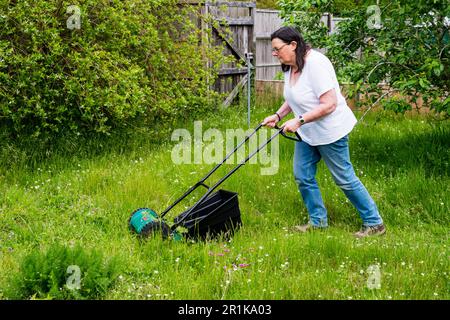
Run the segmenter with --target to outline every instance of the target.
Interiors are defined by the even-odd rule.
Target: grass
[[[147,206],[161,212],[178,197],[212,168],[213,164],[193,164],[173,165],[171,157],[173,143],[168,135],[155,133],[154,129],[139,128],[106,138],[78,139],[68,136],[51,145],[31,145],[23,141],[2,140],[0,176],[0,298],[7,299],[12,276],[20,275],[20,264],[31,252],[44,251],[53,245],[80,246],[88,250],[101,250],[106,257],[116,257],[123,261],[117,281],[104,295],[105,299],[441,299],[450,299],[448,234],[450,205],[449,174],[450,146],[450,123],[427,116],[399,116],[381,111],[366,116],[350,135],[351,158],[356,171],[376,202],[388,228],[387,236],[358,240],[351,237],[361,224],[357,213],[334,183],[322,162],[318,171],[318,179],[329,214],[330,229],[301,235],[291,232],[289,227],[307,221],[307,214],[293,180],[292,171],[293,141],[279,139],[279,171],[274,175],[261,175],[261,164],[246,165],[224,182],[221,188],[238,192],[243,226],[231,240],[217,240],[206,242],[172,242],[154,238],[142,241],[129,233],[127,220],[134,209]],[[216,128],[224,133],[227,128],[246,128],[246,111],[229,109],[203,118],[203,129]],[[266,100],[258,102],[258,108],[252,110],[252,121],[254,125],[278,105]],[[204,193],[201,189],[169,213],[168,221],[193,204]],[[378,290],[370,287],[372,265],[379,269]],[[207,181],[216,182],[233,165],[226,165]],[[172,128],[185,128],[193,133],[193,120],[179,123]]]

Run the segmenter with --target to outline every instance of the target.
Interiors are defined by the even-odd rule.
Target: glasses
[[[277,53],[284,47],[290,43],[285,43],[285,44],[278,48],[272,48],[272,53],[276,53],[275,52]]]

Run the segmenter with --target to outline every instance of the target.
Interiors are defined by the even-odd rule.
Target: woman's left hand
[[[300,128],[301,124],[299,119],[298,118],[294,118],[290,120],[289,120],[283,125],[284,127],[283,132],[292,132],[292,133],[296,131]]]

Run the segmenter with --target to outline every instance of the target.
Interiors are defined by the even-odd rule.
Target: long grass
[[[110,299],[449,299],[449,244],[450,182],[449,173],[450,151],[450,123],[427,116],[401,116],[379,111],[368,114],[350,135],[351,158],[358,175],[376,201],[388,229],[386,236],[356,240],[351,234],[361,226],[360,217],[333,181],[325,166],[320,164],[317,177],[329,213],[330,227],[327,231],[298,234],[291,231],[293,225],[306,222],[308,218],[292,175],[293,141],[279,139],[279,167],[275,175],[261,175],[261,164],[246,164],[222,184],[221,188],[238,192],[243,226],[232,238],[201,242],[183,242],[164,241],[158,237],[141,241],[129,232],[127,222],[132,211],[140,207],[149,207],[161,212],[212,168],[213,164],[173,164],[171,154],[174,143],[170,141],[171,130],[158,132],[153,128],[137,128],[105,138],[79,139],[68,136],[51,145],[32,145],[19,141],[3,140],[1,144],[0,191],[0,298],[7,299],[11,276],[20,272],[19,263],[32,252],[45,250],[54,244],[100,250],[107,256],[118,257],[123,261],[119,278],[103,298]],[[247,128],[245,108],[231,108],[205,117],[178,123],[171,129],[184,128],[193,133],[193,120],[203,120],[203,129],[216,128],[225,133],[226,129]],[[276,110],[277,102],[264,100],[258,102],[251,115],[254,126],[268,114]],[[167,217],[169,221],[199,198],[205,190],[200,190],[181,203]],[[226,165],[211,178],[213,183],[234,166]],[[377,287],[370,286],[374,266],[380,271]]]

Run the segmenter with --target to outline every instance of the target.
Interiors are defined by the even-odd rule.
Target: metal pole
[[[251,61],[252,57],[252,53],[248,52],[246,53],[247,61],[247,106],[248,116],[247,120],[249,129],[251,120],[250,118],[251,104],[251,70],[252,66]]]

